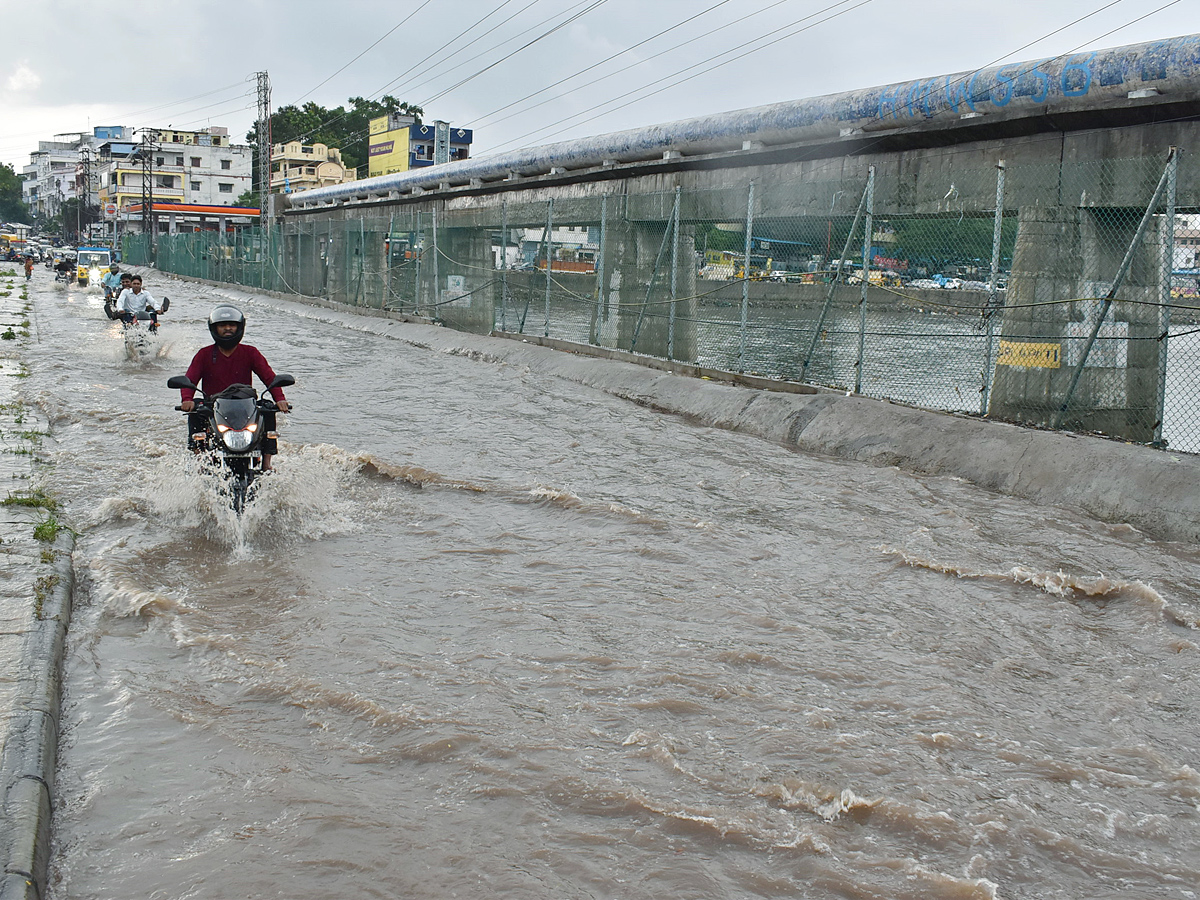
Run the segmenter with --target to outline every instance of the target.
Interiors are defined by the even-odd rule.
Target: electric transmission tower
[[[258,164],[258,187],[261,225],[267,212],[270,189],[270,156],[272,148],[271,141],[270,102],[271,89],[268,73],[264,71],[256,73],[257,85],[258,111],[257,130],[259,155]]]
[[[269,77],[267,71],[257,72],[258,121],[257,126],[258,148],[259,219],[260,287],[267,287],[267,265],[273,261],[271,246],[270,196],[270,175],[271,167],[270,156],[272,151],[271,132],[270,96],[271,92]]]
[[[142,230],[144,234],[149,234],[149,250],[152,261],[154,258],[155,232],[155,225],[153,208],[154,192],[153,176],[154,154],[157,149],[157,132],[147,129],[142,132],[141,158],[142,168]]]

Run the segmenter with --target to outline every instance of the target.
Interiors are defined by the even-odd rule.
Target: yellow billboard
[[[368,173],[370,177],[408,170],[410,157],[409,138],[409,130],[407,126],[401,129],[387,130],[388,116],[372,119],[369,125],[369,152]]]

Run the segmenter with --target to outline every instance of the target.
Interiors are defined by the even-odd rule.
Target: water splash
[[[353,500],[349,495],[349,482],[357,470],[343,451],[323,445],[286,447],[276,459],[273,471],[256,479],[242,515],[237,515],[232,508],[229,486],[224,469],[211,463],[206,457],[183,453],[167,453],[156,460],[140,484],[135,506],[151,517],[168,520],[176,526],[201,533],[207,539],[230,548],[239,556],[249,556],[255,548],[264,549],[303,540],[310,540],[354,530]],[[125,511],[126,506],[114,503],[109,509]]]

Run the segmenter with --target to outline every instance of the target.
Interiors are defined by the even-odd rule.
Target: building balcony
[[[140,201],[142,194],[141,185],[127,185],[116,187],[109,187],[107,193],[108,197],[128,197]],[[154,186],[152,193],[155,202],[171,199],[184,199],[185,193],[182,188],[169,188]]]

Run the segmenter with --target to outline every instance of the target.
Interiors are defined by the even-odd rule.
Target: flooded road
[[[69,639],[51,880],[53,898],[405,897],[636,898],[1191,898],[1200,886],[1200,561],[1197,549],[940,480],[797,453],[751,437],[686,422],[489,356],[490,340],[462,335],[459,353],[431,349],[426,328],[381,323],[262,297],[245,303],[248,341],[296,379],[276,469],[239,523],[185,453],[178,395],[164,386],[208,339],[204,318],[228,293],[153,276],[146,287],[173,300],[154,357],[131,362],[97,295],[35,283],[35,343],[23,392],[51,416],[54,487],[77,529],[77,597]]]

